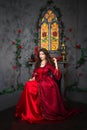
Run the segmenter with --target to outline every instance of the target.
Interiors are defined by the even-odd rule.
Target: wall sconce
[[[61,46],[61,53],[63,60],[64,63],[66,60],[66,55],[67,55],[66,51],[66,47],[65,43],[62,43]]]

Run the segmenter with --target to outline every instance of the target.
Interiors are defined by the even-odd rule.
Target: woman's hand
[[[57,60],[54,56],[53,61],[55,65],[56,69],[58,69],[58,68]]]
[[[57,60],[54,56],[53,61],[56,65],[57,64]]]
[[[30,79],[28,80],[30,81],[34,81],[35,79],[35,77],[34,77]]]

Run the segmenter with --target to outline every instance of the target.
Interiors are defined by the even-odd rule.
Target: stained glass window
[[[48,24],[44,22],[41,26],[41,48],[46,48],[47,50],[49,45],[48,40]]]
[[[54,12],[50,9],[48,10],[47,11],[41,20],[40,31],[40,43],[41,49],[43,47],[47,49],[48,50],[57,50],[59,47],[59,31],[58,20]]]

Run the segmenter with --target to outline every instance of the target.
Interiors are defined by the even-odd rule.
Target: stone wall
[[[28,72],[28,70],[25,65],[25,63],[31,55],[33,52],[35,44],[34,41],[34,34],[36,31],[36,23],[40,12],[40,8],[46,5],[47,0],[31,0],[33,1],[27,0],[4,0],[0,2],[0,91],[1,91],[10,87],[11,87],[13,84],[16,88],[18,71],[17,71],[11,67],[15,64],[15,59],[14,61],[15,55],[15,46],[12,45],[12,41],[17,37],[17,31],[20,27],[21,31],[20,37],[21,39],[21,44],[23,47],[21,54],[22,57],[20,61],[22,65],[21,69],[20,82],[26,83],[25,82],[30,76]],[[75,65],[80,56],[80,51],[72,47],[72,45],[75,46],[78,42],[82,47],[86,48],[87,46],[87,38],[86,34],[87,30],[87,19],[86,14],[87,10],[86,6],[85,1],[78,0],[72,1],[74,0],[65,0],[67,1],[61,0],[53,0],[55,5],[60,8],[62,15],[62,19],[65,25],[65,32],[66,36],[68,36],[71,38],[66,43],[68,51],[68,56],[67,54],[68,61],[71,65],[68,69],[68,72],[70,72],[69,70],[73,70],[73,74],[75,72],[78,76],[78,73],[82,73],[83,75],[79,77],[79,87],[82,88],[87,88],[87,82],[86,84],[87,76],[87,62],[78,69],[76,71],[75,66]],[[71,77],[68,78],[66,82],[67,82],[71,81],[71,85],[72,85],[74,81]],[[72,27],[73,32],[71,33],[67,30]]]

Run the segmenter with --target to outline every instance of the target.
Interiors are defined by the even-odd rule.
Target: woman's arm
[[[37,75],[37,70],[34,70],[32,74],[32,78],[29,79],[29,81],[31,81],[35,80],[35,78]]]
[[[53,58],[53,61],[55,65],[55,68],[58,69],[57,59],[55,58]]]
[[[53,59],[55,66],[55,67],[51,65],[50,64],[50,68],[49,66],[50,70],[54,76],[57,80],[60,80],[62,76],[62,72],[60,70],[58,66],[57,60],[58,59],[54,58]]]

